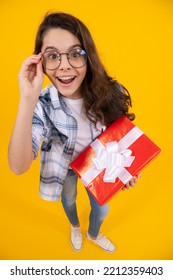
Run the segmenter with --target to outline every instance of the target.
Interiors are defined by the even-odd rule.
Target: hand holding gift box
[[[70,166],[95,198],[100,205],[102,205],[109,201],[118,191],[136,175],[160,152],[160,148],[155,144],[136,126],[127,118],[124,116],[112,124],[89,146],[72,162]]]

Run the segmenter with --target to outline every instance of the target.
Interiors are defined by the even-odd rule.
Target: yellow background
[[[116,259],[173,259],[173,205],[172,160],[173,156],[172,147],[173,140],[172,133],[173,92],[172,88],[173,46],[173,1],[165,0],[111,0],[103,1],[98,0],[76,1],[69,0],[61,1],[46,1],[0,0],[0,7],[0,100],[0,239],[0,259]],[[38,25],[47,11],[52,9],[71,13],[79,18],[89,27],[98,48],[100,56],[110,75],[115,77],[129,89],[133,102],[133,110],[137,116],[135,122],[162,150],[161,154],[142,172],[142,177],[134,188],[129,191],[121,192],[110,201],[110,213],[102,227],[102,231],[112,239],[117,245],[117,252],[109,255],[92,244],[84,238],[84,249],[79,253],[73,252],[69,243],[69,225],[60,203],[43,201],[38,195],[39,173],[39,160],[35,161],[27,173],[21,176],[14,175],[9,169],[7,159],[7,149],[17,111],[19,98],[18,81],[18,74],[22,61],[32,53],[34,45],[35,36]],[[88,224],[89,204],[87,196],[83,186],[79,184],[78,206],[83,235],[87,229]],[[49,82],[45,80],[45,85]]]

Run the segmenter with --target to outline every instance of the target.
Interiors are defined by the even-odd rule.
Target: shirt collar
[[[54,108],[57,109],[61,107],[60,104],[60,95],[58,91],[55,86],[51,85],[49,89],[50,94],[51,102]]]
[[[50,85],[49,88],[50,96],[52,105],[54,109],[61,109],[66,112],[66,113],[70,115],[72,114],[66,103],[63,98],[63,97],[58,91],[54,85]]]

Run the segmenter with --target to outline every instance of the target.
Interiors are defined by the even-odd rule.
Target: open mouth
[[[73,80],[74,82],[75,76],[71,77],[73,76],[69,77],[71,76],[68,76],[64,77],[57,77],[57,78],[61,83],[66,84],[70,84]]]

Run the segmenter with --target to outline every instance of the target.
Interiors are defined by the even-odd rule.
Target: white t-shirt
[[[91,129],[89,119],[88,119],[85,111],[83,98],[77,99],[74,100],[74,99],[63,98],[67,105],[70,109],[74,118],[76,119],[78,127],[77,136],[75,145],[75,149],[72,160],[73,160],[92,142]]]

